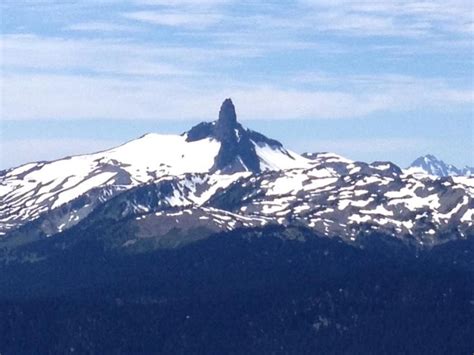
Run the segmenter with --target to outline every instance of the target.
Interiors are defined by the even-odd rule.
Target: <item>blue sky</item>
[[[420,155],[430,153],[457,165],[474,165],[474,6],[470,0],[391,1],[305,0],[294,1],[172,0],[55,0],[4,0],[1,5],[1,118],[0,169],[35,160],[52,159],[106,148],[149,132],[180,133],[199,121],[215,119],[221,100],[232,96],[240,119],[246,125],[283,142],[288,148],[298,151],[333,151],[359,161],[390,160],[404,166]]]

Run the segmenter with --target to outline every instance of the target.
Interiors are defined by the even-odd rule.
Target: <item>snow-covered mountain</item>
[[[470,167],[466,166],[461,169],[454,166],[455,165],[448,164],[432,155],[430,154],[418,158],[408,167],[408,171],[415,173],[428,174],[441,177],[452,176],[474,176],[474,167]]]
[[[357,244],[360,238],[374,234],[397,238],[420,247],[474,236],[474,178],[466,176],[437,177],[413,168],[403,170],[389,162],[354,162],[332,153],[320,153],[299,155],[284,148],[281,143],[242,127],[237,121],[234,105],[229,98],[221,106],[218,121],[201,123],[179,136],[149,134],[118,147],[94,154],[71,157],[51,162],[32,163],[2,172],[0,176],[0,248],[9,249],[53,236],[66,235],[71,230],[80,231],[79,235],[97,235],[116,228],[127,233],[115,233],[110,247],[142,251],[154,239],[154,247],[183,244],[218,232],[274,225],[304,227],[324,236],[341,238],[348,243]]]
[[[84,201],[83,205],[72,215],[57,228],[45,226],[48,235],[56,232],[79,221],[98,205],[114,195],[130,188],[168,176],[175,176],[186,173],[206,173],[211,172],[223,178],[218,180],[229,181],[228,174],[248,171],[256,173],[271,169],[276,170],[308,166],[309,161],[297,154],[287,150],[278,142],[253,131],[245,129],[237,122],[234,105],[228,98],[222,105],[218,120],[210,123],[203,122],[181,135],[148,134],[115,148],[93,154],[69,157],[51,162],[30,163],[3,172],[0,176],[0,235],[4,235],[10,231],[25,223],[36,219],[43,214],[58,210],[70,210],[67,204],[73,201]]]

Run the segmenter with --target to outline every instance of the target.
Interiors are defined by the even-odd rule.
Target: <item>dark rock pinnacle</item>
[[[228,99],[225,99],[221,106],[217,123],[218,126],[223,126],[230,127],[234,128],[237,124],[237,119],[235,110],[235,106],[230,98],[226,98]]]
[[[237,121],[237,117],[234,105],[231,98],[225,99],[220,108],[218,120],[212,123],[202,122],[187,132],[187,141],[190,142],[207,138],[212,138],[218,140],[221,144],[220,149],[215,159],[211,172],[220,171],[230,173],[241,171],[261,172],[260,161],[255,149],[255,144],[265,144],[276,149],[282,148],[281,143],[270,139],[256,132],[244,128]]]

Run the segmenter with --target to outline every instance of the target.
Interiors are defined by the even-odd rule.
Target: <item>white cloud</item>
[[[109,22],[80,22],[82,23],[73,24],[65,27],[66,31],[67,30],[89,32],[132,32],[140,31],[140,29],[134,26],[122,25]]]
[[[344,90],[355,92],[378,93],[387,97],[391,97],[393,105],[399,104],[399,108],[411,109],[418,106],[433,107],[437,107],[447,105],[469,105],[474,103],[474,91],[472,87],[459,87],[459,83],[456,79],[448,80],[441,78],[420,78],[408,75],[392,74],[366,75],[344,75],[344,76],[321,72],[307,72],[305,73],[297,73],[292,77],[292,81],[316,87],[337,90]]]
[[[210,26],[217,24],[225,17],[221,6],[234,1],[232,0],[203,0],[199,1],[189,0],[133,0],[134,4],[139,5],[135,11],[128,11],[122,14],[125,18],[153,25],[174,27],[185,28],[189,28],[195,30],[199,29],[203,30]]]
[[[145,11],[137,11],[135,12],[129,12],[124,14],[125,17],[131,19],[157,25],[168,26],[175,26],[195,28],[204,28],[217,23],[223,18],[222,15],[215,13],[193,13],[171,12]]]
[[[463,34],[472,34],[473,13],[472,0],[433,0],[429,1],[393,0],[378,1],[372,0],[363,1],[339,0],[300,0],[301,4],[309,9],[307,17],[317,19],[314,23],[316,28],[324,30],[342,32],[346,34],[360,36],[401,36],[405,37],[436,36],[441,32]]]
[[[182,41],[179,45],[171,44],[165,39],[154,41],[142,41],[131,38],[99,39],[92,37],[67,38],[32,35],[6,35],[1,39],[3,92],[2,117],[9,119],[64,118],[90,118],[191,119],[213,117],[213,111],[223,97],[232,96],[238,102],[241,117],[245,119],[258,118],[345,118],[360,117],[379,112],[450,107],[473,104],[473,89],[459,87],[447,80],[418,79],[414,77],[398,75],[350,75],[338,76],[328,73],[298,73],[294,78],[286,72],[279,72],[278,62],[281,58],[275,57],[276,68],[269,67],[261,72],[249,65],[256,75],[239,78],[234,71],[247,75],[244,59],[262,57],[271,61],[275,52],[290,60],[294,50],[307,50],[312,55],[337,55],[342,49],[333,43],[321,44],[296,37],[299,32],[309,28],[323,28],[327,25],[370,33],[369,27],[376,32],[400,31],[394,19],[402,13],[408,13],[412,16],[429,16],[446,22],[450,17],[442,13],[438,1],[433,6],[408,4],[401,0],[384,2],[350,2],[343,0],[332,3],[327,0],[304,4],[312,8],[320,8],[321,21],[314,22],[314,13],[309,10],[296,22],[295,17],[301,9],[289,11],[287,17],[275,14],[260,14],[228,16],[231,21],[214,33],[205,31],[200,41]],[[125,14],[141,21],[149,21],[171,26],[197,27],[215,24],[225,15],[222,11],[212,12],[193,9],[188,13],[182,10],[193,2],[185,0],[137,0],[140,6],[165,6],[164,11],[136,11]],[[83,22],[68,27],[88,31],[103,28],[113,32],[116,25],[105,22]],[[421,31],[430,30],[430,26],[418,20],[413,22],[411,30]],[[224,1],[206,0],[202,6],[226,3]],[[187,34],[192,36],[201,31],[192,31]],[[202,38],[210,40],[203,44]],[[179,7],[180,11],[168,7]]]
[[[192,0],[133,0],[133,2],[139,5],[144,5],[167,6],[182,6],[205,7],[214,7],[214,6],[232,2],[232,0],[198,0],[200,1]]]
[[[171,45],[162,42],[146,43],[135,42],[128,39],[96,39],[80,38],[70,39],[59,37],[46,37],[29,34],[11,34],[0,37],[0,46],[2,50],[2,69],[4,73],[20,71],[21,72],[35,70],[39,72],[69,72],[75,70],[81,70],[93,74],[137,75],[158,76],[163,75],[184,76],[195,75],[209,67],[209,61],[225,58],[242,58],[259,56],[260,52],[252,49],[218,48],[207,48],[187,46]]]
[[[371,113],[390,108],[389,98],[378,95],[363,94],[361,95],[340,91],[302,90],[274,88],[275,87],[255,87],[250,89],[236,90],[232,95],[235,99],[236,104],[240,107],[240,113],[241,117],[251,119],[277,119],[300,118],[308,119],[329,118],[350,118],[363,116]]]
[[[223,84],[218,81],[209,80],[189,83],[147,79],[134,81],[124,78],[88,77],[69,75],[32,75],[10,74],[3,77],[4,86],[2,116],[6,119],[20,120],[41,118],[46,119],[207,119],[215,117],[215,109],[224,97],[231,97],[235,100],[241,119],[289,119],[348,118],[361,117],[377,112],[395,111],[446,106],[450,107],[455,104],[472,104],[472,94],[447,88],[413,87],[411,83],[383,89],[378,88],[357,92],[337,90],[307,90],[234,83]]]
[[[185,87],[165,81],[131,81],[126,79],[95,77],[88,77],[69,75],[48,75],[6,75],[3,79],[4,86],[2,115],[3,119],[70,119],[74,118],[81,119],[107,118],[130,119],[136,118],[145,119],[160,118],[164,119],[187,118],[191,115],[195,117],[202,117],[207,106],[202,101],[197,105],[193,105],[195,98],[187,92]]]
[[[51,71],[56,72],[60,71],[83,70],[95,73],[130,75],[190,75],[192,70],[178,66],[175,59],[177,53],[173,53],[171,48],[162,52],[159,47],[153,48],[125,41],[85,39],[66,39],[57,37],[49,38],[32,35],[6,35],[0,41],[3,54],[2,64],[4,72],[26,69],[30,70]]]

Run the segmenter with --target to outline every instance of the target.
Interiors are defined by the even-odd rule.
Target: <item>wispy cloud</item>
[[[132,0],[135,4],[144,5],[167,6],[181,6],[204,7],[214,7],[214,6],[232,2],[232,0],[202,0],[198,1],[194,0]]]
[[[7,119],[59,118],[64,119],[105,119],[109,118],[130,119],[186,119],[199,120],[214,117],[214,111],[223,97],[232,96],[239,108],[239,114],[242,119],[296,119],[349,118],[362,117],[378,112],[408,111],[423,108],[435,108],[457,104],[472,105],[473,100],[472,93],[446,88],[411,87],[411,84],[392,87],[386,90],[352,91],[284,88],[275,86],[263,86],[236,82],[223,84],[212,80],[181,82],[154,80],[131,81],[126,78],[88,77],[69,75],[30,75],[14,74],[3,77],[4,84],[3,117]]]
[[[447,5],[437,0],[431,3],[400,0],[354,2],[346,0],[302,0],[288,9],[273,3],[265,5],[268,12],[230,12],[236,2],[224,0],[207,0],[200,2],[185,0],[131,0],[128,6],[115,7],[111,17],[116,16],[117,22],[89,20],[61,26],[79,33],[69,37],[63,31],[56,35],[22,34],[7,34],[2,37],[4,95],[3,116],[13,119],[52,118],[204,118],[211,112],[197,105],[212,107],[224,96],[232,96],[239,101],[242,118],[340,118],[361,117],[377,112],[407,111],[422,108],[437,108],[473,105],[473,83],[461,85],[450,78],[417,77],[401,73],[386,74],[378,69],[378,74],[353,73],[316,72],[305,67],[318,67],[320,57],[334,58],[340,62],[353,56],[362,56],[375,46],[398,55],[408,46],[399,42],[361,42],[360,50],[348,40],[341,41],[339,37],[321,38],[320,32],[337,32],[349,36],[394,35],[415,37],[441,31],[458,31],[451,27],[456,16],[461,24],[470,21],[465,12],[470,8],[465,0],[447,0]],[[145,30],[136,23],[151,23],[158,26]],[[112,36],[91,36],[89,32],[111,32]],[[260,8],[263,4],[243,3],[246,9]],[[55,4],[49,1],[32,1],[39,6]],[[461,35],[455,39],[472,48]],[[80,6],[92,6],[93,2],[87,1]],[[105,1],[104,5],[111,6],[114,1]],[[306,69],[295,71],[300,65]],[[132,31],[143,30],[139,35]],[[386,54],[384,60],[391,60]]]
[[[28,34],[23,35],[5,35],[0,40],[3,54],[2,67],[5,74],[9,72],[22,72],[35,70],[41,72],[68,72],[80,70],[84,74],[104,74],[152,76],[183,76],[196,75],[199,70],[204,70],[205,64],[209,62],[209,58],[242,57],[259,55],[254,50],[245,51],[237,49],[202,48],[187,46],[173,46],[159,43],[155,43],[151,46],[146,43],[138,43],[128,40],[75,38],[71,39],[60,37],[46,37]]]
[[[81,71],[85,74],[91,74],[167,76],[191,75],[192,71],[189,67],[185,68],[176,64],[169,58],[165,58],[153,49],[147,49],[142,46],[130,43],[111,40],[67,39],[61,38],[46,38],[33,35],[12,35],[3,37],[0,41],[3,51],[3,68],[6,76],[7,72],[29,71],[52,72],[56,73],[61,72]]]
[[[317,20],[315,27],[330,31],[337,31],[352,35],[363,36],[419,36],[438,35],[442,33],[463,33],[472,35],[473,7],[471,0],[443,0],[421,1],[397,0],[375,1],[371,0],[360,2],[345,0],[330,1],[326,0],[300,0],[301,4],[309,9],[311,15]]]
[[[137,11],[135,12],[129,12],[124,14],[124,17],[134,20],[141,21],[152,24],[157,25],[179,27],[204,28],[217,23],[224,17],[222,15],[215,13],[191,13],[169,12],[147,11]]]
[[[135,26],[119,24],[108,22],[82,22],[80,23],[73,24],[65,27],[66,30],[76,31],[93,32],[135,32],[141,30]]]
[[[128,11],[122,14],[126,18],[132,20],[154,25],[193,29],[194,30],[207,28],[220,22],[226,16],[222,6],[236,1],[233,0],[204,0],[200,1],[184,0],[132,0],[137,7],[134,11]]]
[[[437,91],[446,94],[453,91],[465,92],[466,104],[471,101],[470,96],[473,92],[470,81],[462,78],[450,78],[438,77],[422,78],[411,75],[391,73],[376,74],[338,75],[333,73],[323,72],[296,72],[291,77],[291,81],[316,87],[321,87],[331,89],[340,89],[342,88],[359,92],[364,91],[371,90],[379,92],[394,90],[406,90],[419,92],[417,96],[423,95],[424,92],[430,92]],[[456,86],[457,90],[453,90]]]

